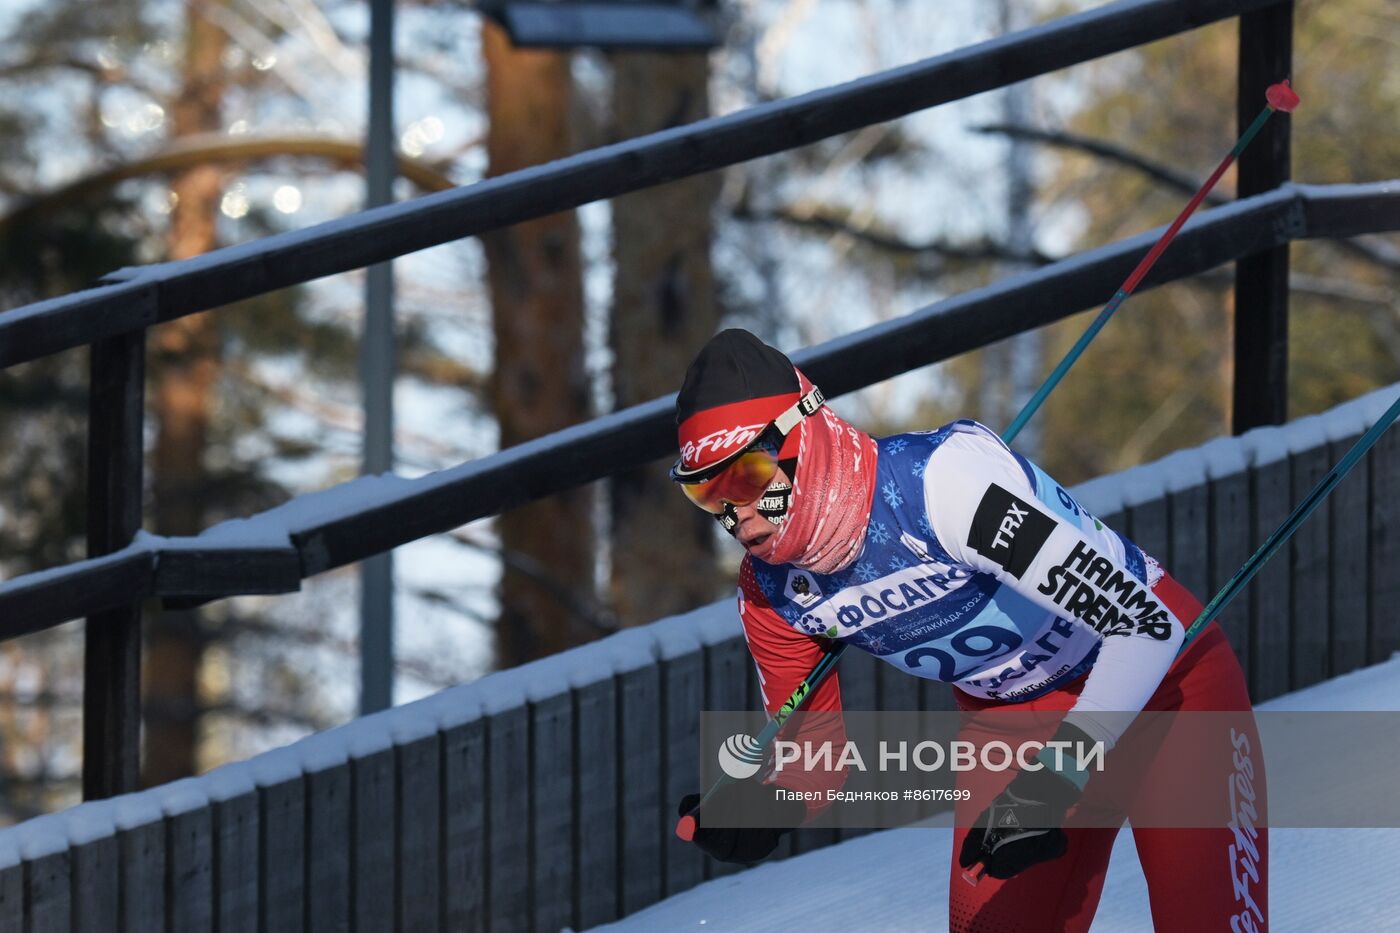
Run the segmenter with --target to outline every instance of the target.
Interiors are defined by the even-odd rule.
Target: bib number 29
[[[937,679],[944,682],[957,681],[981,666],[983,659],[1015,650],[1023,643],[1019,631],[990,625],[981,625],[962,629],[936,646],[921,646],[906,653],[903,659],[904,666],[912,671],[919,669],[927,660],[938,665]]]

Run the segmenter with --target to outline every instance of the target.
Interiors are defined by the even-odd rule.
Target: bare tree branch
[[[247,636],[331,651],[347,657],[358,657],[359,643],[351,639],[340,638],[326,632],[273,624],[256,618],[239,618],[225,623],[224,631],[235,636]],[[461,672],[448,670],[420,659],[397,656],[395,660],[395,669],[436,687],[444,688],[465,682]],[[445,598],[444,602],[456,611],[485,624],[489,623],[480,614],[461,606],[458,601]],[[411,588],[406,588],[411,594],[422,595]],[[434,593],[440,597],[446,594]]]
[[[79,71],[105,83],[131,82],[127,70],[118,65],[109,66],[77,56],[63,50],[41,49],[22,60],[0,64],[0,80],[32,77],[37,72],[53,69],[62,69]]]
[[[1003,124],[987,124],[973,127],[974,131],[986,134],[1000,134],[1011,138],[1041,143],[1054,147],[1084,152],[1131,168],[1168,187],[1190,194],[1199,189],[1200,181],[1189,175],[1105,141],[1064,131],[1045,130],[1032,127]],[[1205,203],[1215,205],[1227,203],[1231,198],[1217,190],[1207,195]]]
[[[786,206],[770,209],[754,209],[742,202],[732,209],[734,219],[753,222],[776,221],[798,228],[847,236],[878,251],[893,255],[920,258],[933,257],[958,261],[1006,261],[1040,265],[1048,264],[1056,260],[1037,250],[1021,253],[993,240],[986,239],[965,244],[954,244],[939,240],[919,242],[907,240],[877,225],[852,222],[847,214],[839,208],[827,206]]]
[[[1166,186],[1185,194],[1193,194],[1200,186],[1200,180],[1111,143],[1069,132],[1003,124],[987,124],[972,128],[978,132],[1004,135],[1066,149],[1083,152],[1129,167]],[[1400,251],[1387,242],[1376,237],[1367,236],[1347,239],[1331,239],[1324,241],[1393,272],[1400,272]],[[1214,190],[1205,198],[1205,204],[1214,205],[1228,203],[1232,197]]]
[[[499,558],[505,566],[523,575],[539,585],[571,613],[573,618],[584,625],[593,635],[614,633],[619,627],[619,621],[611,610],[601,603],[572,591],[557,580],[546,566],[525,554],[503,548],[498,544],[488,543],[459,530],[449,533],[448,537],[463,546],[493,554]]]
[[[364,170],[363,141],[313,137],[230,137],[218,132],[186,136],[154,154],[82,177],[68,184],[25,200],[0,219],[0,237],[9,234],[17,223],[40,213],[53,210],[110,188],[127,179],[169,173],[200,164],[224,162],[249,162],[281,157],[312,158],[324,160],[347,170]],[[439,191],[455,187],[454,182],[428,163],[405,156],[398,156],[398,173],[426,191]]]

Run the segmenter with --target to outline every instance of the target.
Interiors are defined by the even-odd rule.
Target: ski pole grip
[[[689,842],[693,841],[694,835],[697,828],[697,822],[693,814],[687,814],[679,818],[675,828],[675,833],[677,837],[684,841]]]
[[[970,885],[976,887],[986,871],[985,865],[982,861],[978,861],[962,872],[962,878]]]

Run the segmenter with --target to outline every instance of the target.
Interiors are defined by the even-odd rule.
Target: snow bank
[[[1400,385],[1392,385],[1362,396],[1317,415],[1300,418],[1281,426],[1256,428],[1237,438],[1218,438],[1196,448],[1175,452],[1157,461],[1084,482],[1070,490],[1092,513],[1110,515],[1201,483],[1241,472],[1250,467],[1271,463],[1322,444],[1359,436],[1372,426],[1400,394]]]

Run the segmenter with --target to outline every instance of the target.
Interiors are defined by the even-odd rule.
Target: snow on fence
[[[33,931],[346,930],[424,930],[580,930],[629,913],[726,870],[672,837],[675,801],[697,788],[699,711],[756,706],[756,687],[732,602],[724,601],[467,684],[192,779],[72,808],[0,831],[0,929]],[[1382,610],[1400,595],[1400,579],[1387,570],[1400,565],[1400,432],[1389,432],[1221,619],[1244,663],[1257,701],[1384,659],[1400,647],[1400,617]],[[1071,491],[1085,506],[1132,537],[1203,598],[1219,587],[1400,391],[1399,384],[1283,427],[1259,429],[1081,485]],[[843,695],[850,708],[949,708],[947,687],[908,677],[858,651],[842,662]],[[806,828],[785,841],[780,858],[858,833]]]

